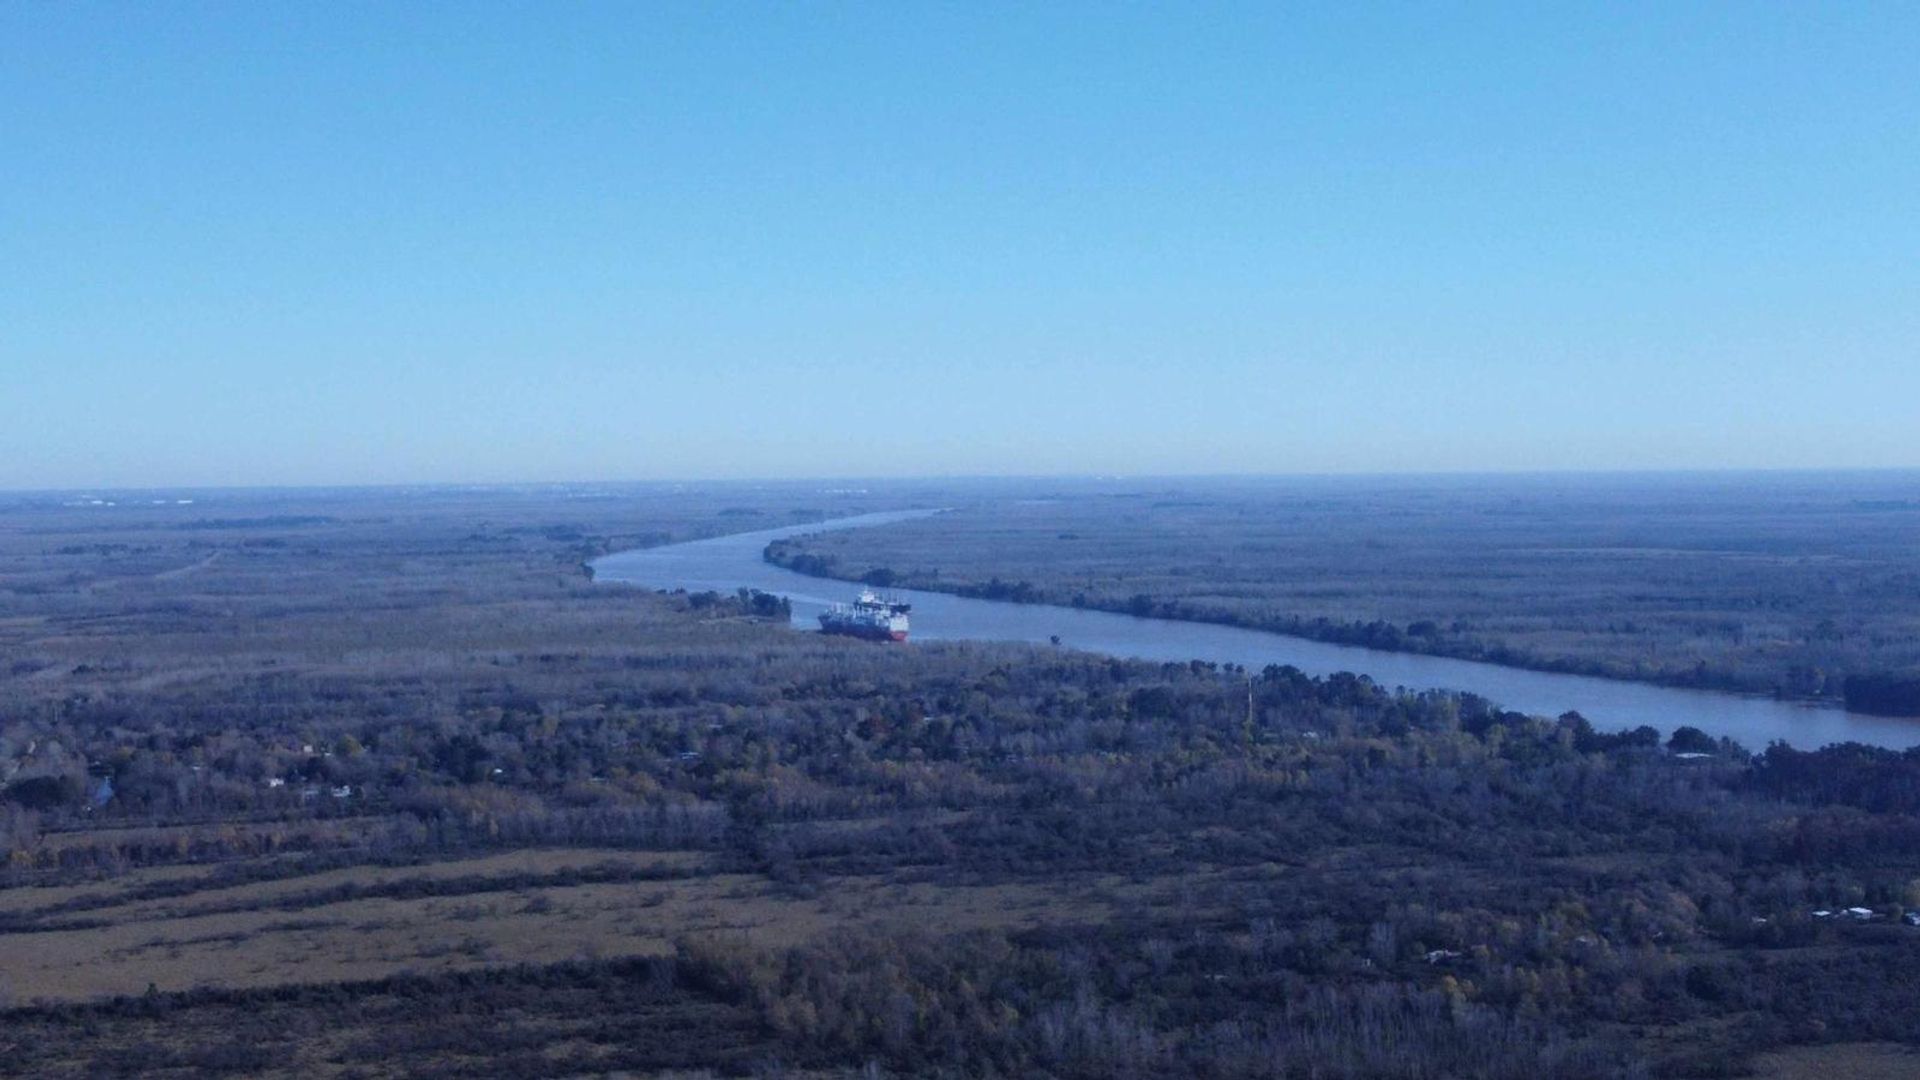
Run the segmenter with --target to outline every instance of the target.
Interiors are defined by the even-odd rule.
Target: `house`
[[[1902,915],[1902,922],[1909,926],[1920,927],[1920,911],[1908,911]]]
[[[342,785],[331,789],[331,796],[336,799],[348,799],[353,793],[352,789],[350,785]]]
[[[1865,907],[1850,907],[1844,912],[1851,919],[1863,921],[1872,919],[1875,914],[1873,910]]]

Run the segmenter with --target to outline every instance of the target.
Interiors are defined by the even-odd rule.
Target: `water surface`
[[[1617,731],[1648,724],[1666,733],[1686,724],[1757,750],[1777,739],[1805,748],[1849,740],[1897,748],[1920,745],[1920,721],[1848,713],[1843,708],[1519,669],[1475,662],[1333,644],[1263,631],[1044,605],[1024,605],[912,590],[888,590],[913,604],[912,631],[914,641],[963,639],[1047,643],[1056,635],[1064,646],[1118,656],[1163,661],[1206,660],[1237,663],[1256,670],[1270,664],[1291,665],[1316,676],[1345,670],[1366,675],[1381,685],[1471,691],[1511,709],[1549,717],[1576,709],[1601,729]],[[613,554],[595,561],[596,579],[662,589],[731,591],[746,586],[790,598],[796,626],[817,629],[816,615],[830,603],[849,599],[859,586],[801,575],[765,562],[761,553],[772,540],[812,533],[885,524],[929,515],[935,510],[885,512]]]

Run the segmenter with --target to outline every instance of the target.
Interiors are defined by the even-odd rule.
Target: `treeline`
[[[1174,491],[1063,493],[1045,503],[983,502],[939,519],[814,535],[773,546],[768,558],[809,573],[846,579],[887,578],[899,586],[1248,627],[1330,642],[1665,684],[1840,701],[1850,677],[1864,677],[1863,709],[1912,709],[1912,695],[1884,704],[1867,684],[1920,669],[1920,564],[1915,557],[1920,518],[1906,512],[1911,478],[1745,482],[1584,482],[1544,488],[1506,481],[1419,484],[1195,483]],[[1874,487],[1893,499],[1851,500],[1847,487]]]
[[[682,944],[682,975],[698,988],[752,1007],[786,1047],[832,1059],[876,1062],[901,1075],[1020,1075],[1081,1078],[1134,1077],[1496,1078],[1623,1078],[1636,1075],[1630,1052],[1619,1039],[1572,1038],[1539,1023],[1466,1001],[1457,984],[1421,989],[1392,984],[1340,985],[1269,973],[1256,953],[1215,944],[1194,946],[1110,939],[1048,940],[1041,936],[974,933],[942,938],[927,934],[839,935],[778,954],[711,939]]]
[[[1920,675],[1868,675],[1848,676],[1845,685],[1845,701],[1850,710],[1889,716],[1920,717]]]
[[[0,1077],[129,1077],[171,1072],[196,1076],[321,1075],[383,1075],[522,1078],[596,1074],[657,1074],[709,1069],[736,1076],[789,1064],[816,1064],[777,1045],[752,1011],[698,990],[671,956],[572,960],[553,964],[399,976],[351,983],[301,984],[265,989],[155,992],[95,1003],[22,1007],[0,1010]]]
[[[706,847],[801,893],[846,873],[985,885],[1103,876],[1154,884],[1109,917],[1015,936],[842,938],[770,955],[718,942],[695,947],[696,982],[752,1008],[795,1054],[848,1063],[934,1061],[966,1075],[1633,1075],[1647,1052],[1622,1032],[1636,1025],[1700,1024],[1701,1055],[1656,1066],[1677,1076],[1786,1036],[1767,1026],[1775,991],[1838,953],[1875,977],[1804,1017],[1831,1035],[1877,1033],[1919,997],[1881,953],[1914,959],[1920,935],[1893,920],[1920,900],[1920,756],[1853,747],[1747,752],[1692,732],[1600,732],[1581,717],[1528,718],[1469,695],[1395,693],[1361,678],[957,646],[901,651],[752,631],[761,649],[703,653],[695,663],[642,663],[637,655],[554,655],[465,688],[445,718],[378,683],[321,683],[333,721],[188,726],[182,714],[70,702],[36,725],[114,768],[129,801],[35,811],[40,829],[166,822],[183,813],[238,820],[260,807],[258,780],[289,768],[353,786],[355,799],[282,805],[278,820],[207,832],[204,847],[139,850],[111,831],[92,845],[64,837],[58,864],[12,859],[17,875],[111,851],[129,863],[298,850],[262,839],[303,824],[347,826],[377,854],[577,842]],[[1811,912],[1865,905],[1878,917],[1856,925],[1817,920]],[[461,890],[460,880],[385,890]]]
[[[1115,596],[991,576],[982,581],[946,580],[932,571],[900,572],[887,567],[847,568],[835,556],[806,551],[799,540],[770,543],[762,554],[769,563],[812,576],[946,593],[971,598],[1027,604],[1049,604],[1142,617],[1230,626],[1382,651],[1409,652],[1556,673],[1647,682],[1678,687],[1748,693],[1759,692],[1794,698],[1833,697],[1841,686],[1849,710],[1894,715],[1920,715],[1920,681],[1856,675],[1837,679],[1811,667],[1755,672],[1696,659],[1679,665],[1645,658],[1628,661],[1607,657],[1545,653],[1487,637],[1464,623],[1422,619],[1401,623],[1380,619],[1338,619],[1238,609],[1141,593]]]
[[[1487,638],[1469,626],[1426,619],[1397,623],[1376,619],[1330,619],[1324,615],[1289,615],[1162,598],[1138,592],[1129,596],[1111,596],[1034,584],[1029,580],[945,580],[931,570],[907,573],[886,567],[847,570],[835,556],[805,551],[800,540],[779,540],[765,549],[766,561],[804,575],[937,592],[1011,603],[1048,603],[1138,617],[1261,630],[1341,646],[1434,655],[1565,675],[1584,675],[1704,690],[1772,694],[1786,698],[1823,698],[1844,686],[1848,709],[1887,715],[1920,715],[1920,680],[1857,675],[1839,679],[1804,667],[1758,673],[1698,659],[1682,664],[1546,653]]]

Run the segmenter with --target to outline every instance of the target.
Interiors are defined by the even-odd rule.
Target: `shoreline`
[[[1222,617],[1214,618],[1186,614],[1161,606],[1143,613],[1122,605],[1090,602],[1081,604],[1062,603],[1041,593],[1030,598],[985,596],[953,585],[905,580],[886,586],[982,601],[1032,607],[1053,607],[1266,633],[1308,642],[1396,654],[1482,664],[1505,669],[1552,675],[1601,679],[1619,683],[1726,695],[1732,697],[1838,709],[1851,715],[1887,719],[1916,719],[1920,718],[1848,709],[1843,698],[1814,695],[1792,695],[1715,682],[1685,681],[1673,678],[1643,678],[1552,662],[1518,663],[1481,654],[1441,649],[1415,649],[1348,638],[1333,634],[1314,634],[1308,626],[1277,626]],[[761,551],[761,560],[780,569],[817,580],[867,585],[860,577],[821,573],[774,558],[771,542]]]

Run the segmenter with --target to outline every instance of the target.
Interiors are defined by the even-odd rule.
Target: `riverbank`
[[[1242,666],[1251,671],[1290,666],[1312,676],[1363,674],[1379,686],[1417,693],[1435,689],[1462,691],[1511,710],[1549,717],[1576,710],[1602,731],[1625,731],[1648,725],[1666,732],[1686,726],[1757,749],[1778,741],[1805,748],[1850,741],[1898,749],[1920,744],[1920,723],[1852,714],[1831,706],[1529,670],[1434,656],[1379,651],[1224,625],[1145,618],[1090,609],[992,601],[889,587],[913,606],[913,642],[955,640],[1053,645],[1118,657],[1184,664],[1196,660]],[[595,581],[729,595],[744,587],[789,598],[795,626],[812,630],[818,613],[850,591],[835,580],[801,575],[764,560],[768,544],[809,534],[819,540],[844,536],[847,531],[901,524],[928,515],[925,511],[872,514],[619,553],[595,561]]]
[[[1755,694],[1783,701],[1840,703],[1850,677],[1893,677],[1920,670],[1920,498],[1920,478],[1904,474],[1808,474],[1775,476],[1342,479],[1117,484],[1100,492],[1064,491],[1052,501],[978,500],[936,522],[807,537],[774,549],[778,563],[809,574],[1017,603],[1038,603],[1255,629],[1340,645],[1672,687]]]
[[[1600,662],[1570,657],[1534,657],[1498,643],[1463,642],[1405,632],[1402,628],[1381,621],[1336,623],[1323,618],[1294,617],[1262,619],[1139,595],[1123,602],[1077,593],[1066,597],[1026,582],[955,583],[924,579],[912,574],[890,574],[876,580],[871,571],[837,571],[806,551],[799,539],[769,543],[762,557],[773,566],[818,579],[939,593],[971,599],[1050,607],[1066,607],[1144,618],[1231,627],[1374,651],[1443,658],[1544,673],[1606,679],[1679,689],[1706,691],[1814,705],[1841,705],[1845,696],[1837,690],[1832,694],[1788,693],[1784,688],[1752,685],[1701,669],[1684,673],[1657,671],[1623,672]],[[1897,712],[1882,712],[1875,715],[1905,716]]]

